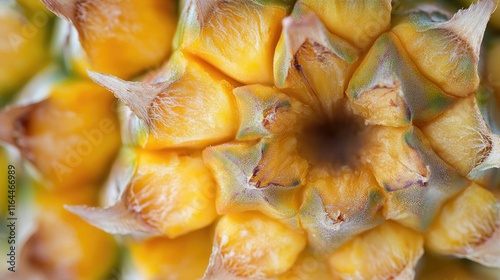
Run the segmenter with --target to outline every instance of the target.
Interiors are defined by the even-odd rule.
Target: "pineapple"
[[[88,79],[85,70],[88,66],[101,71],[107,71],[125,78],[151,67],[169,55],[171,42],[176,24],[175,5],[173,1],[158,1],[126,3],[127,13],[115,15],[114,19],[105,14],[103,7],[90,6],[90,10],[103,12],[91,19],[90,23],[116,22],[114,32],[101,32],[90,24],[82,24],[81,32],[87,32],[75,49],[100,44],[100,49],[86,54],[77,51],[72,54],[68,48],[72,32],[64,29],[65,25],[39,1],[35,0],[1,1],[0,6],[1,35],[0,52],[4,58],[1,64],[0,106],[8,105],[0,112],[1,167],[6,177],[9,164],[16,168],[16,218],[15,243],[2,243],[2,249],[13,250],[8,246],[15,245],[16,263],[12,266],[2,262],[0,274],[1,279],[108,279],[121,260],[116,240],[110,235],[94,227],[65,209],[65,204],[99,205],[99,190],[120,145],[120,135],[115,99],[112,94]],[[12,233],[4,223],[11,214],[7,210],[8,200],[1,199],[2,238]],[[134,29],[134,36],[144,36],[144,40],[135,41],[122,38],[125,31],[121,28],[123,23],[129,23],[129,31]],[[116,45],[124,46],[121,60],[110,61],[101,59],[116,51]],[[167,23],[157,30],[157,36],[150,36],[149,27]],[[14,146],[24,159],[23,165],[12,155]],[[152,53],[137,60],[137,52],[148,50]],[[7,194],[7,176],[0,186],[2,193]],[[108,5],[121,5],[113,0]],[[133,62],[135,67],[122,67]]]
[[[353,1],[281,0],[183,0],[170,58],[164,61],[170,50],[169,34],[173,33],[173,7],[169,1],[124,1],[42,0],[47,8],[73,24],[82,50],[65,59],[77,75],[87,76],[102,88],[83,78],[58,84],[46,100],[11,106],[0,112],[0,139],[15,144],[50,189],[39,193],[45,200],[57,195],[69,212],[56,212],[66,221],[75,214],[101,230],[119,237],[129,256],[122,270],[123,278],[157,279],[412,279],[418,276],[416,268],[425,251],[454,258],[464,258],[488,267],[500,269],[500,203],[497,196],[500,161],[499,100],[497,78],[497,46],[492,43],[485,66],[487,79],[483,81],[481,47],[487,25],[498,4],[493,0],[480,0],[453,15],[448,6],[420,3],[394,3],[388,0]],[[55,145],[78,150],[78,130],[92,127],[110,130],[75,170],[47,168],[47,164],[64,160],[70,153],[55,149]],[[71,269],[64,262],[45,265],[73,275],[45,273],[45,277],[73,277],[77,279],[96,279],[103,276],[114,258],[110,253],[94,276],[79,269],[89,264],[75,257]],[[117,97],[122,147],[109,173],[107,167],[119,144],[112,100],[106,89]],[[66,196],[68,192],[92,193],[102,184],[102,205]],[[57,118],[70,109],[81,121]],[[90,234],[77,220],[74,229]],[[102,118],[109,119],[112,125],[100,126]],[[54,250],[51,239],[41,243]],[[113,252],[111,242],[101,247]],[[100,180],[108,174],[107,182]]]
[[[22,85],[47,63],[47,59],[45,51],[45,47],[49,39],[49,34],[48,30],[52,20],[52,15],[46,10],[33,10],[9,3],[9,1],[2,1],[0,4],[0,37],[2,38],[0,44],[0,54],[2,57],[2,62],[0,66],[0,107],[4,107],[15,91],[19,89]],[[27,3],[34,1],[22,1]]]

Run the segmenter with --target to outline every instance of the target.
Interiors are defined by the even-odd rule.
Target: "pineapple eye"
[[[338,105],[332,117],[324,117],[313,121],[302,130],[298,135],[299,143],[299,150],[303,157],[313,164],[325,164],[333,166],[335,168],[340,168],[346,166],[353,168],[358,166],[361,151],[363,150],[368,127],[362,118],[354,114],[347,109],[345,105]]]

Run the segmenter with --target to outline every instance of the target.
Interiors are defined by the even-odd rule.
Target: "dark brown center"
[[[331,165],[336,168],[340,168],[346,166],[353,168],[357,167],[363,147],[366,141],[365,137],[368,128],[365,124],[362,118],[352,113],[342,105],[337,108],[335,114],[330,118],[325,118],[317,120],[312,120],[309,125],[305,127],[299,135],[299,153],[313,164],[326,164]]]

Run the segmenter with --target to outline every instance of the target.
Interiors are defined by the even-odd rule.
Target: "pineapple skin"
[[[17,143],[25,158],[34,164],[48,185],[57,187],[53,191],[37,190],[39,207],[69,224],[83,237],[75,241],[83,250],[83,259],[75,258],[72,279],[101,279],[112,268],[117,250],[108,232],[120,237],[131,258],[122,271],[140,279],[411,279],[421,277],[415,269],[425,250],[471,260],[485,266],[500,268],[500,214],[497,173],[500,162],[500,141],[497,116],[498,104],[496,44],[491,48],[486,61],[486,79],[481,80],[479,49],[488,18],[495,7],[494,1],[484,0],[453,17],[436,5],[420,6],[407,12],[391,9],[391,1],[317,1],[313,0],[189,1],[183,2],[172,51],[169,44],[175,26],[174,5],[169,1],[103,1],[98,5],[83,5],[84,1],[43,1],[49,9],[75,24],[85,56],[72,62],[80,76],[89,68],[89,77],[120,99],[119,110],[122,152],[104,185],[102,180],[119,144],[116,128],[83,167],[62,180],[42,167],[46,158],[53,154],[36,135],[51,133],[63,143],[69,143],[76,131],[58,134],[57,127],[72,127],[70,121],[51,126],[50,114],[58,114],[58,106],[46,106],[0,112],[3,124],[24,118],[26,110],[35,117],[26,135],[30,149],[9,131],[0,137]],[[75,111],[94,126],[92,110],[112,119],[113,127],[118,127],[112,99],[88,81],[79,81],[88,85],[97,109]],[[345,128],[336,124],[355,127],[356,137],[348,138],[349,130],[342,130],[340,149],[323,150],[321,129]],[[71,83],[59,85],[59,90],[68,92],[68,108],[86,107]],[[108,254],[99,257],[100,267],[88,275],[98,246]],[[119,11],[125,19],[115,25],[110,23],[108,11]],[[135,75],[162,62],[163,66],[143,76]],[[95,202],[97,188],[106,196],[102,203]],[[48,218],[37,220],[41,224],[57,225]],[[85,238],[97,235],[96,244],[89,244]],[[54,241],[47,238],[41,245],[50,248]],[[345,161],[342,149],[353,151]],[[65,270],[64,265],[54,260],[55,267]],[[136,25],[139,31],[123,31]],[[92,225],[75,219],[74,213]],[[496,13],[489,22],[495,27]],[[73,199],[74,195],[95,200]],[[63,203],[70,212],[61,212]],[[51,231],[42,227],[40,235]],[[309,133],[319,133],[319,140]],[[99,28],[108,25],[107,33]]]

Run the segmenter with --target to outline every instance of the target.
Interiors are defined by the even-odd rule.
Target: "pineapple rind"
[[[119,139],[117,119],[114,113],[114,101],[111,94],[87,80],[71,79],[60,81],[56,78],[55,82],[42,90],[47,92],[35,92],[38,96],[27,96],[16,105],[8,108],[1,113],[0,122],[10,121],[11,126],[5,126],[0,137],[16,146],[21,152],[24,158],[34,165],[39,172],[47,179],[47,186],[57,188],[70,188],[74,185],[94,183],[102,178],[106,172],[105,168],[115,154]],[[98,98],[100,103],[93,102]]]
[[[431,14],[415,12],[397,23],[392,30],[398,37],[413,61],[424,75],[443,89],[448,94],[459,97],[464,97],[473,93],[477,89],[480,80],[478,71],[479,49],[489,15],[493,12],[495,7],[492,0],[483,0],[472,8],[458,12],[453,18],[446,22],[434,21]]]
[[[235,138],[240,141],[249,141],[256,140],[262,137],[279,134],[288,133],[296,130],[296,126],[301,125],[297,122],[306,114],[306,109],[302,104],[273,88],[260,85],[252,85],[235,88],[233,91],[240,116],[240,125]]]
[[[308,180],[303,196],[303,200],[300,210],[300,220],[302,228],[306,230],[313,253],[318,256],[325,256],[334,251],[354,236],[382,224],[385,220],[379,212],[385,203],[385,194],[372,176],[369,170],[354,172],[350,170],[346,170],[334,177],[324,177],[328,172],[328,167],[326,173],[322,170],[311,170],[309,176],[317,179],[313,181]],[[356,193],[349,192],[348,187],[356,188]],[[333,192],[328,192],[328,188],[338,188]],[[328,197],[337,195],[341,197]],[[350,197],[355,194],[358,197]]]
[[[385,0],[353,1],[331,0],[326,6],[324,1],[320,0],[300,0],[295,4],[304,4],[314,11],[329,30],[333,33],[349,41],[360,48],[368,47],[378,36],[390,28],[391,12],[391,1]]]
[[[112,1],[108,0],[90,3],[82,0],[63,1],[59,0],[43,0],[44,4],[52,11],[58,15],[72,22],[78,31],[80,42],[85,51],[93,70],[110,73],[123,78],[129,78],[150,67],[154,66],[167,57],[171,50],[170,42],[175,32],[175,6],[172,0],[165,1],[159,0],[131,1]],[[99,26],[106,26],[105,31]]]
[[[348,82],[346,78],[352,70],[353,64],[357,61],[359,54],[358,49],[337,36],[329,33],[315,14],[303,4],[296,4],[291,15],[283,20],[283,30],[275,52],[274,61],[274,81],[277,87],[316,109],[320,110],[328,116],[334,113],[338,102],[344,95],[344,90]]]
[[[247,215],[249,210],[258,210],[271,217],[274,221],[279,220],[286,221],[298,230],[305,225],[298,220],[297,212],[301,199],[317,199],[315,214],[325,211],[325,201],[320,192],[309,193],[307,189],[302,193],[302,189],[307,185],[306,175],[309,169],[310,165],[298,155],[295,143],[296,141],[292,133],[303,131],[294,124],[302,124],[301,120],[297,121],[295,112],[289,116],[285,114],[269,115],[270,111],[275,110],[270,103],[263,106],[258,97],[254,101],[244,100],[246,93],[250,96],[255,95],[255,91],[245,92],[249,88],[255,89],[264,86],[260,85],[253,85],[237,88],[232,92],[233,86],[239,86],[239,83],[232,80],[253,84],[257,81],[264,83],[268,90],[276,92],[278,91],[269,87],[272,83],[272,77],[269,73],[268,66],[272,64],[272,48],[266,47],[267,54],[258,57],[259,63],[267,66],[261,69],[243,69],[247,66],[244,61],[249,59],[248,50],[252,48],[262,51],[261,47],[257,42],[248,46],[244,39],[244,32],[239,32],[238,27],[248,28],[254,26],[246,23],[254,19],[250,16],[239,20],[232,21],[233,25],[223,23],[217,32],[226,31],[233,34],[220,41],[217,48],[224,49],[235,41],[245,47],[238,52],[225,54],[207,61],[232,78],[220,76],[225,82],[225,93],[229,101],[228,111],[233,112],[227,116],[217,118],[217,121],[228,121],[227,135],[221,139],[173,145],[161,143],[156,146],[149,141],[152,134],[162,131],[178,124],[184,124],[183,120],[176,121],[174,124],[152,131],[149,116],[138,113],[137,109],[126,107],[124,122],[130,130],[123,135],[131,136],[126,142],[133,145],[139,144],[150,150],[168,148],[172,153],[185,152],[185,148],[203,149],[207,146],[234,140],[235,135],[237,141],[253,141],[248,143],[237,143],[231,142],[222,145],[210,147],[203,152],[203,159],[207,164],[219,183],[219,191],[224,188],[227,192],[224,204],[217,209],[224,219],[232,215]],[[426,12],[422,13],[416,23],[423,29],[415,31],[417,33],[427,28],[441,27],[436,33],[448,34],[455,33],[452,39],[466,44],[458,46],[452,46],[455,42],[449,42],[439,41],[440,37],[425,41],[434,35],[427,37],[421,33],[412,37],[411,32],[403,32],[405,21],[400,21],[392,33],[398,35],[388,35],[393,37],[394,41],[400,40],[404,41],[404,51],[402,46],[394,47],[402,52],[409,51],[408,56],[421,56],[422,51],[415,51],[408,47],[408,42],[413,43],[420,41],[423,50],[435,48],[435,46],[441,44],[443,48],[437,46],[438,50],[448,55],[450,51],[446,47],[467,53],[466,57],[453,66],[454,61],[450,63],[441,63],[429,59],[431,66],[427,65],[425,69],[419,65],[419,69],[426,78],[422,78],[412,63],[419,64],[404,57],[392,58],[405,65],[393,72],[411,68],[418,74],[402,82],[403,86],[411,87],[412,81],[420,87],[423,80],[435,78],[429,71],[443,71],[456,72],[449,69],[456,65],[464,71],[462,79],[471,87],[459,89],[460,84],[449,81],[449,77],[444,77],[445,81],[436,81],[437,87],[427,80],[428,84],[433,86],[433,93],[438,92],[437,96],[419,96],[417,101],[402,104],[402,95],[392,95],[390,99],[400,105],[397,120],[386,120],[387,116],[383,117],[378,109],[372,110],[374,113],[366,113],[364,117],[369,124],[371,118],[377,118],[381,120],[370,124],[380,124],[404,127],[401,131],[406,130],[395,140],[387,142],[387,151],[402,144],[406,149],[406,153],[402,153],[402,157],[394,156],[386,161],[379,161],[372,155],[374,151],[369,149],[363,150],[364,160],[363,164],[369,164],[381,186],[385,187],[388,193],[385,194],[381,191],[370,193],[369,198],[379,202],[384,201],[388,196],[385,218],[393,219],[402,224],[418,231],[424,231],[430,224],[444,201],[464,187],[467,181],[459,176],[453,169],[435,154],[422,133],[416,128],[409,128],[413,121],[419,128],[423,122],[424,129],[428,121],[431,123],[441,117],[441,113],[456,100],[463,101],[461,97],[470,96],[474,93],[477,80],[478,44],[473,41],[482,41],[482,26],[485,22],[486,15],[491,8],[491,0],[482,0],[470,10],[458,13],[452,20],[453,24],[446,23],[440,19],[434,23],[435,15],[428,11],[428,16],[433,18],[430,22],[425,20]],[[288,94],[311,106],[312,111],[320,111],[320,114],[307,116],[306,121],[311,120],[310,116],[314,117],[332,114],[331,110],[343,95],[349,77],[354,69],[349,68],[354,64],[359,65],[356,59],[358,50],[346,43],[344,51],[348,49],[354,51],[336,52],[331,48],[327,54],[320,54],[324,49],[324,45],[319,48],[309,40],[315,36],[315,28],[310,28],[307,32],[311,31],[307,39],[297,44],[300,48],[287,55],[291,62],[286,66],[296,73],[290,76],[294,81],[298,81],[296,88],[286,88],[280,89]],[[380,34],[389,30],[390,10],[391,3],[387,1],[371,1],[346,3],[341,1],[334,1],[325,7],[321,1],[299,0],[294,9],[295,14],[283,21],[285,27],[294,20],[310,23],[316,19],[315,23],[306,27],[327,25],[336,35],[327,34],[326,30],[320,30],[333,39],[338,35],[365,51],[374,40],[381,39]],[[255,5],[267,13],[266,9],[261,7],[273,6],[286,11],[285,16],[289,12],[293,1],[288,2],[257,0],[251,2],[235,1],[212,1],[208,2],[202,0],[189,2],[182,20],[184,24],[178,27],[178,44],[180,48],[190,54],[186,55],[185,61],[194,61],[213,78],[215,72],[202,58],[193,56],[197,51],[206,52],[205,46],[194,51],[198,39],[202,33],[207,31],[207,24],[211,18],[220,16],[219,22],[227,22],[232,17],[236,18],[243,13],[251,14],[253,10],[245,11],[247,5]],[[461,172],[463,177],[468,175],[468,179],[475,179],[479,176],[484,176],[476,180],[487,180],[484,170],[499,166],[500,148],[500,137],[484,129],[484,131],[490,144],[487,155],[481,154],[480,160],[475,160],[475,166],[466,172]],[[493,241],[484,243],[482,250],[493,249],[489,259],[481,259],[480,252],[469,253],[468,257],[485,264],[490,265],[498,259],[498,240],[500,233],[497,229]],[[333,59],[331,55],[335,55],[349,61],[344,73],[338,77],[320,67],[327,69]],[[152,85],[164,83],[168,80],[170,69],[160,69],[160,74],[142,79],[142,89]],[[410,261],[399,273],[393,273],[387,277],[410,279],[415,275],[413,269],[419,256]],[[250,126],[251,135],[243,135],[237,132],[238,124]],[[282,16],[274,16],[266,23],[275,26],[281,26]],[[396,169],[403,170],[409,166],[409,172],[395,172],[396,176],[390,176],[385,179],[383,173]],[[143,100],[135,95],[135,101],[146,103],[141,109],[148,111],[151,103],[149,99]],[[213,270],[208,269],[205,278],[223,279],[222,274],[212,275]],[[274,43],[270,44],[273,48],[278,38],[279,28],[275,29],[270,37]],[[200,82],[200,91],[206,91],[214,87],[210,83]],[[234,73],[226,66],[225,62],[236,63],[235,68],[241,73]],[[279,106],[301,107],[302,105],[297,102],[285,102]],[[341,9],[332,19],[327,11],[333,7]],[[122,189],[108,192],[109,198],[122,195]],[[274,54],[276,59],[280,54],[279,49],[284,49],[284,42],[280,41]],[[316,16],[309,17],[305,11],[312,8],[322,21],[318,20]],[[212,9],[223,7],[220,15],[210,15]],[[258,105],[258,116],[253,116],[250,108],[254,105]],[[380,140],[372,134],[374,139],[370,139],[368,147]],[[403,173],[403,182],[390,181],[390,177],[397,180],[401,179],[398,173]],[[216,193],[211,193],[211,198],[217,197],[217,204],[222,192]],[[474,125],[472,129],[480,130],[484,127],[479,120],[479,125]],[[115,183],[110,183],[109,186],[123,186],[118,178]],[[240,195],[241,201],[235,200],[228,194]],[[458,36],[459,28],[463,29],[466,38]],[[233,279],[246,277],[232,274],[232,276],[224,275]],[[192,117],[192,119],[204,118],[203,113]],[[474,104],[479,107],[484,118],[485,112],[480,104]],[[258,273],[251,276],[266,278],[268,277]],[[463,22],[473,21],[471,26],[464,26]],[[253,79],[244,71],[260,77]],[[357,23],[345,26],[345,23],[353,20]],[[161,90],[150,96],[155,96],[165,90],[160,86]],[[156,119],[170,120],[165,115]],[[441,58],[442,62],[450,59],[445,57],[433,56]],[[217,107],[218,103],[214,101],[212,105],[206,107]],[[278,75],[285,73],[279,66]],[[208,36],[217,37],[218,33],[214,32]],[[172,68],[183,64],[177,61]],[[378,255],[370,258],[370,260],[378,260]],[[421,82],[414,82],[416,77],[420,77]],[[377,5],[369,9],[363,9],[370,5]],[[334,21],[339,21],[343,24],[334,25]],[[189,101],[181,106],[189,107]],[[356,13],[348,12],[353,9],[357,9]],[[287,172],[294,173],[294,176],[288,176]],[[340,42],[340,38],[335,38],[334,42]],[[237,95],[241,94],[233,100],[233,93]],[[137,95],[141,93],[141,89],[134,93]],[[304,91],[297,96],[297,90]],[[128,170],[134,164],[129,162]],[[280,115],[285,122],[285,126],[279,117]],[[214,255],[219,248],[214,247]],[[478,29],[472,34],[468,31]],[[443,88],[445,92],[441,91],[437,86]],[[228,10],[233,13],[223,14]],[[393,152],[399,153],[398,149],[394,149]],[[256,247],[263,247],[262,242]],[[323,249],[330,249],[327,244]],[[192,30],[193,37],[188,36]],[[333,66],[338,67],[337,63],[332,63]],[[380,257],[381,261],[389,259]],[[405,249],[411,246],[400,246]],[[437,79],[445,75],[439,74]],[[449,129],[457,129],[458,125]],[[410,173],[417,174],[413,178]],[[369,265],[365,262],[361,267]],[[321,59],[328,60],[325,64]],[[165,111],[171,112],[172,107]],[[270,60],[267,53],[271,53]],[[295,35],[288,37],[298,38]],[[379,18],[371,20],[374,16]],[[444,67],[431,67],[436,65]],[[138,115],[143,116],[143,121]],[[313,243],[313,238],[308,242]],[[479,9],[482,13],[476,13]],[[361,87],[367,85],[361,83]],[[389,222],[381,226],[393,223]],[[354,236],[355,240],[360,236]],[[381,162],[390,163],[385,165]],[[451,92],[447,86],[452,88]],[[198,108],[199,112],[204,110]],[[475,15],[476,19],[470,16]],[[326,80],[326,84],[321,82]],[[426,106],[422,106],[425,102]]]
[[[132,266],[138,270],[141,279],[198,279],[203,276],[208,263],[212,248],[213,232],[212,226],[204,229],[192,232],[174,239],[170,239],[163,236],[127,241],[126,244],[129,250],[132,261]]]
[[[278,39],[281,28],[281,19],[288,13],[289,5],[282,1],[229,1],[211,0],[209,1],[193,1],[188,4],[179,25],[174,46],[179,49],[195,55],[208,62],[230,77],[240,82],[247,84],[259,83],[268,85],[272,84],[272,60],[275,44]],[[244,25],[249,20],[258,23],[254,25]],[[245,44],[252,41],[251,45]]]
[[[441,212],[437,217],[431,228],[426,234],[426,245],[432,250],[444,254],[448,254],[473,260],[486,266],[500,268],[500,260],[498,256],[500,252],[500,205],[499,201],[495,199],[494,195],[476,183],[471,183],[464,191],[446,203]]]
[[[0,55],[2,59],[0,66],[0,107],[5,106],[7,102],[15,91],[46,64],[47,58],[45,51],[50,31],[51,20],[51,16],[48,12],[38,11],[36,19],[31,13],[22,11],[18,5],[12,5],[7,1],[2,1],[0,4],[0,34],[2,41],[0,45]]]
[[[413,127],[405,127],[397,128],[393,127],[375,126],[371,130],[366,138],[367,142],[366,147],[363,151],[362,161],[367,164],[372,171],[379,184],[385,188],[387,192],[390,192],[414,186],[424,186],[429,180],[431,173],[427,164],[422,156],[422,151],[411,144],[408,140],[414,132]]]
[[[448,110],[428,123],[421,127],[424,134],[429,141],[434,151],[448,163],[452,166],[458,169],[461,175],[472,179],[478,176],[482,172],[493,167],[499,167],[500,161],[497,159],[500,157],[499,144],[499,136],[491,132],[482,116],[477,104],[476,96],[472,95],[468,97],[461,99]],[[455,129],[458,127],[462,129]]]
[[[291,267],[305,247],[307,242],[306,237],[303,232],[295,230],[276,220],[257,212],[246,212],[244,213],[224,215],[218,222],[215,232],[214,246],[207,271],[203,279],[271,279],[285,272]]]
[[[258,187],[251,181],[255,170],[262,158],[266,143],[264,139],[257,144],[245,143],[225,144],[206,148],[203,152],[203,157],[205,162],[216,178],[218,188],[216,200],[217,212],[220,214],[228,214],[256,210],[260,211],[272,217],[285,220],[293,225],[298,226],[297,210],[294,202],[294,198],[296,191],[301,185],[305,178],[295,177],[304,171],[298,170],[299,174],[293,174],[291,185],[280,185],[272,184],[262,187]]]
[[[419,232],[423,232],[427,230],[433,221],[442,205],[450,198],[456,194],[468,185],[468,181],[458,174],[455,169],[447,164],[432,151],[428,142],[423,135],[417,128],[413,128],[408,136],[408,144],[418,150],[430,173],[429,179],[425,186],[415,185],[388,193],[389,198],[385,210],[385,217],[389,219],[397,221],[401,224]]]
[[[414,267],[423,254],[424,250],[423,245],[424,241],[421,235],[394,222],[387,222],[354,238],[331,255],[329,260],[330,266],[334,275],[341,279],[413,279],[415,274]]]
[[[380,36],[365,57],[351,79],[346,93],[354,109],[370,123],[375,125],[394,126],[405,126],[415,123],[425,122],[437,116],[454,103],[455,99],[444,92],[434,84],[422,76],[409,57],[394,33],[390,32]]]
[[[128,110],[122,111],[123,134],[127,135],[127,142],[136,143],[140,146],[147,149],[184,148],[201,148],[232,139],[236,133],[238,122],[238,117],[232,92],[233,87],[219,72],[206,70],[201,62],[192,59],[180,52],[175,52],[170,62],[153,77],[148,77],[145,82],[127,82],[111,76],[95,73],[89,73],[92,79],[110,90],[130,108],[133,114]]]
[[[74,206],[67,208],[101,229],[114,234],[163,235],[173,238],[207,226],[217,218],[214,199],[215,195],[215,182],[210,172],[205,166],[199,152],[186,154],[180,154],[168,151],[159,153],[154,153],[143,151],[138,151],[134,174],[120,198],[113,206],[105,208],[91,208],[83,206]],[[169,207],[160,207],[166,203]],[[189,173],[193,176],[185,176]]]

